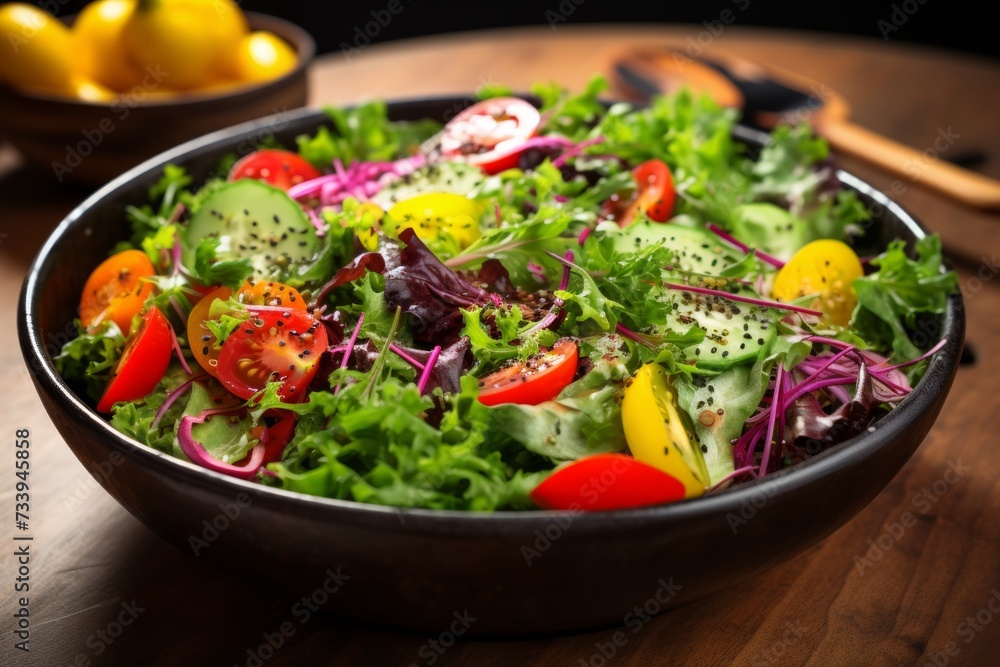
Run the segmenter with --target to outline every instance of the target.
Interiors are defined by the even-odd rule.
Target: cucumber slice
[[[730,300],[720,296],[677,291],[671,295],[671,312],[667,319],[667,326],[676,331],[685,331],[694,323],[706,331],[706,337],[702,342],[684,349],[688,359],[696,359],[698,366],[709,369],[724,369],[736,364],[751,362],[766,354],[776,337],[776,322],[781,316],[774,311],[751,304]],[[741,284],[736,294],[754,298],[761,298],[750,288]]]
[[[189,222],[183,237],[184,250],[190,257],[203,238],[214,238],[221,241],[216,253],[219,260],[250,258],[257,278],[275,279],[288,272],[291,267],[305,264],[314,260],[322,245],[315,229],[300,206],[283,191],[253,179],[241,179],[221,188],[210,196]]]
[[[749,245],[758,248],[786,262],[808,241],[808,231],[805,222],[791,213],[771,203],[757,202],[738,206],[733,217],[733,235]]]
[[[395,204],[421,194],[434,193],[448,193],[467,195],[482,184],[484,176],[481,170],[477,167],[462,163],[443,162],[426,166],[416,170],[410,174],[392,182],[372,197],[371,201],[385,210],[392,208]]]
[[[662,244],[674,250],[676,261],[675,269],[685,272],[716,275],[726,267],[742,258],[741,254],[721,242],[719,238],[709,232],[672,223],[659,223],[647,221],[642,221],[630,225],[617,234],[613,228],[608,233],[615,233],[614,247],[618,252],[631,253],[649,246]]]
[[[732,441],[741,435],[746,420],[754,413],[767,388],[769,372],[765,372],[763,359],[752,365],[746,364],[733,366],[713,377],[694,376],[689,382],[681,377],[675,379],[679,405],[689,416],[693,425],[695,444],[700,448],[708,470],[711,486],[717,484],[734,469]]]

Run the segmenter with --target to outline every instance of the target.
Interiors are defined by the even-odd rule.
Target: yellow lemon
[[[134,59],[142,65],[155,68],[163,72],[166,85],[174,89],[192,89],[204,85],[225,69],[248,29],[245,18],[239,8],[230,0],[138,0],[135,11],[131,13],[123,28],[123,38]]]
[[[74,54],[74,65],[78,73],[115,91],[125,92],[140,84],[144,75],[144,68],[132,60],[124,38],[124,29],[135,7],[135,0],[99,0],[85,6],[76,19],[72,27]]]
[[[257,31],[246,36],[241,40],[236,57],[236,67],[239,78],[247,82],[262,82],[280,77],[295,67],[297,62],[297,56],[293,48],[276,35],[263,31]]]
[[[72,41],[69,29],[51,15],[35,6],[22,3],[10,3],[0,6],[0,80],[19,88],[47,92],[65,92],[70,88],[72,69]]]

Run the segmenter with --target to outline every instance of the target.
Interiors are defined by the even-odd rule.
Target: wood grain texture
[[[968,339],[977,354],[977,363],[961,368],[943,413],[922,446],[891,484],[860,515],[824,542],[756,579],[649,621],[614,646],[615,628],[577,635],[509,641],[456,642],[435,665],[721,665],[734,664],[879,665],[934,664],[967,665],[996,664],[1000,619],[987,610],[1000,581],[1000,460],[995,447],[1000,411],[1000,337],[1000,226],[992,215],[958,207],[902,179],[895,186],[896,199],[940,233],[960,273],[967,300]],[[8,148],[0,152],[0,309],[4,378],[0,379],[3,438],[0,489],[3,509],[0,578],[3,593],[0,665],[66,665],[81,657],[97,665],[247,664],[248,656],[291,619],[295,631],[264,665],[423,665],[435,654],[428,637],[403,635],[315,616],[301,625],[287,602],[270,597],[251,582],[238,581],[163,543],[111,500],[63,445],[36,397],[13,333],[17,292],[28,263],[56,222],[88,193],[52,184],[51,174],[23,169]],[[995,111],[1000,105],[1000,68],[995,62],[871,41],[728,27],[710,47],[795,70],[838,91],[851,103],[855,122],[921,150],[932,147],[940,132],[958,134],[945,157],[981,150],[990,157],[980,170],[1000,178],[1000,142]],[[373,98],[468,92],[485,81],[503,82],[522,90],[538,79],[553,79],[578,88],[594,73],[607,73],[611,57],[629,46],[683,40],[694,32],[657,27],[560,27],[520,29],[399,42],[321,58],[312,72],[313,105]],[[15,654],[9,632],[13,603],[9,589],[17,567],[11,555],[13,430],[24,426],[32,429],[32,491],[31,654]],[[98,637],[132,600],[144,611],[108,645]],[[844,166],[890,193],[895,179],[874,169],[843,159]],[[948,466],[968,466],[957,479]],[[943,655],[951,641],[956,656]],[[913,525],[897,530],[908,515]]]

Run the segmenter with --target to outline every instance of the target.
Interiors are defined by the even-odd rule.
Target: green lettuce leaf
[[[853,282],[858,298],[858,305],[853,314],[851,324],[864,339],[891,347],[894,361],[898,363],[918,357],[923,353],[910,335],[918,325],[917,318],[920,314],[943,315],[946,309],[948,296],[956,290],[958,280],[955,271],[944,271],[940,237],[936,234],[916,241],[916,260],[907,256],[905,243],[899,240],[891,242],[888,249],[870,262],[879,270]]]
[[[587,455],[624,450],[626,446],[619,402],[615,398],[630,373],[620,360],[603,358],[582,378],[570,384],[553,400],[536,405],[502,404],[489,408],[495,438],[502,434],[514,440],[530,451],[554,462],[575,460]]]

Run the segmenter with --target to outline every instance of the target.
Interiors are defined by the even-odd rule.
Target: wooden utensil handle
[[[968,205],[983,209],[1000,210],[1000,182],[950,163],[941,157],[941,151],[934,148],[935,153],[923,153],[845,120],[828,119],[815,125],[817,132],[826,138],[834,149],[880,167],[900,177],[907,184],[914,183]]]

